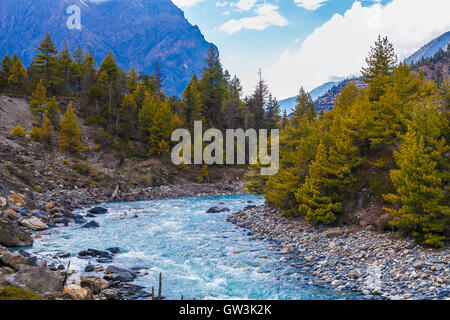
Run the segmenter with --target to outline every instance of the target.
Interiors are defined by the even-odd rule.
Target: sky
[[[401,60],[407,57],[432,39],[450,30],[450,0],[260,0],[173,0],[183,11],[191,24],[198,25],[207,40],[218,46],[223,66],[241,79],[245,94],[249,94],[256,86],[259,68],[273,95],[280,100],[297,95],[300,86],[310,90],[328,81],[335,81],[358,75],[371,46],[379,35],[388,36]]]

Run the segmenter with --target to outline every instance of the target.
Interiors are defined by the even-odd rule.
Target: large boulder
[[[220,208],[218,207],[212,207],[207,210],[207,213],[216,213],[229,212],[230,210],[229,208],[225,207]]]
[[[8,218],[12,220],[19,220],[20,217],[18,213],[15,211],[11,209],[6,209],[8,210],[3,211],[3,216]]]
[[[109,287],[109,283],[107,280],[94,276],[81,276],[80,281],[81,287],[85,288],[89,288],[94,294],[98,294]]]
[[[47,221],[49,217],[48,217],[47,213],[39,210],[34,210],[30,215],[30,217],[35,217],[40,219],[43,220]]]
[[[105,275],[105,279],[110,280],[124,282],[130,282],[134,280],[137,276],[137,274],[132,271],[113,266],[108,266],[105,272],[106,276]]]
[[[89,229],[94,228],[98,228],[100,227],[99,223],[98,223],[95,221],[91,221],[87,223],[82,226],[83,228],[87,228]]]
[[[83,288],[79,286],[74,284],[71,284],[65,287],[64,288],[64,293],[70,296],[71,299],[76,300],[93,300],[94,298],[92,293],[90,289],[88,288]]]
[[[94,214],[103,214],[107,213],[108,210],[106,208],[100,207],[96,207],[91,209],[90,208],[89,213]]]
[[[2,264],[10,267],[14,269],[15,268],[19,265],[25,264],[29,264],[29,263],[31,259],[28,257],[23,256],[23,255],[18,252],[1,251],[0,254],[0,264]]]
[[[31,217],[31,218],[24,219],[20,221],[20,223],[21,225],[30,229],[34,231],[41,231],[46,230],[49,228],[47,224],[43,223],[39,218],[35,217]]]
[[[61,292],[63,289],[63,283],[60,271],[52,271],[45,267],[37,267],[24,265],[17,266],[18,271],[15,276],[15,280],[21,284],[26,286],[30,290],[41,293],[54,292]]]
[[[14,222],[7,219],[0,219],[0,244],[9,247],[24,247],[33,245],[33,240],[30,234],[22,229]]]

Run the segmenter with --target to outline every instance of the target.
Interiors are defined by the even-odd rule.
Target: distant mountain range
[[[439,82],[445,74],[449,75],[449,66],[447,46],[449,45],[450,41],[450,31],[449,31],[429,42],[412,55],[405,60],[408,64],[412,64],[413,71],[423,70],[427,79]],[[352,79],[346,79],[340,82],[328,82],[316,88],[309,93],[315,102],[318,112],[331,110],[334,104],[335,98],[348,83]],[[288,114],[292,112],[295,107],[296,96],[279,101],[281,110],[286,110]],[[354,79],[357,86],[361,88],[367,86],[360,78]],[[326,87],[326,91],[322,93],[322,92]],[[321,93],[318,97],[317,93]]]
[[[327,93],[332,87],[340,83],[338,82],[328,82],[316,88],[310,92],[309,93],[312,99],[315,100]],[[285,111],[289,114],[294,109],[296,105],[296,101],[297,97],[293,97],[279,101],[281,112]]]
[[[169,95],[181,95],[186,85],[194,74],[200,74],[205,64],[206,52],[211,43],[207,42],[197,26],[193,26],[185,19],[183,11],[169,0],[32,0],[0,0],[0,56],[16,53],[28,67],[37,51],[37,47],[48,31],[60,50],[66,41],[72,51],[79,45],[83,48],[91,50],[99,63],[109,51],[113,51],[119,65],[127,71],[132,67],[147,74],[154,73],[158,60],[163,77],[164,91]]]
[[[441,49],[447,47],[447,46],[450,42],[450,31],[442,35],[437,38],[434,39],[425,45],[412,55],[405,60],[409,64],[418,63],[421,59],[425,58],[429,58],[435,55]]]

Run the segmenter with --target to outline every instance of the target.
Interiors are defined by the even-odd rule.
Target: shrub
[[[46,300],[34,293],[15,286],[11,286],[4,289],[0,290],[0,300],[18,300],[22,301],[27,300]]]
[[[26,133],[22,127],[21,128],[20,124],[17,124],[12,130],[12,134],[13,134],[20,137],[26,137]]]

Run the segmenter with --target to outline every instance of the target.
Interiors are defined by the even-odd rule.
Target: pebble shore
[[[249,207],[239,212],[233,213],[228,217],[228,221],[251,231],[254,239],[265,239],[274,243],[274,249],[287,256],[301,273],[313,276],[311,280],[330,285],[337,291],[361,293],[365,299],[416,300],[450,300],[449,268],[450,254],[448,248],[437,250],[417,246],[413,240],[400,238],[397,233],[380,233],[370,227],[363,228],[353,227],[318,228],[312,226],[301,218],[286,218],[276,209],[267,205],[259,207]]]

